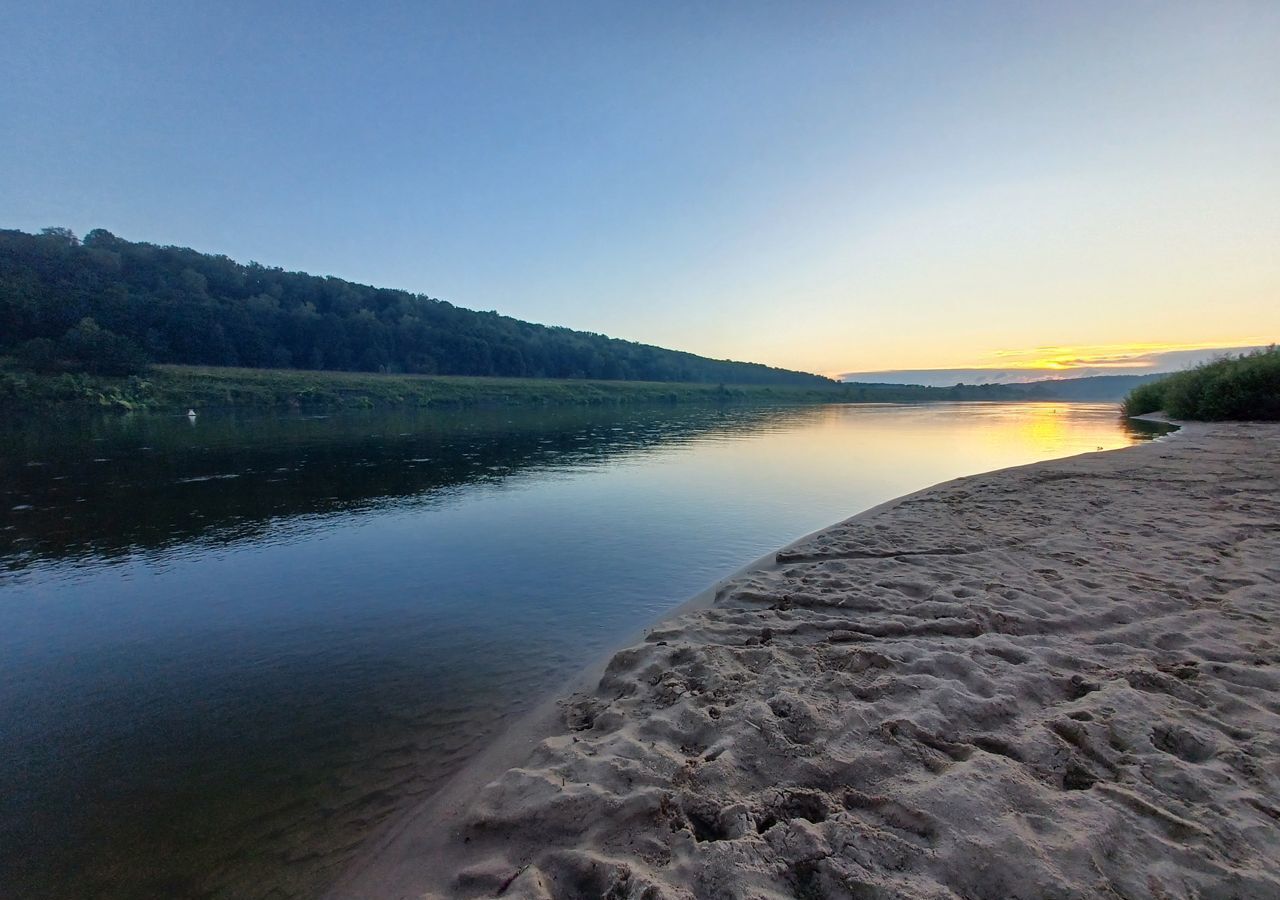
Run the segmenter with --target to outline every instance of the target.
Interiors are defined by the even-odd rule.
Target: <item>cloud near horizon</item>
[[[1041,347],[1022,350],[1000,350],[992,354],[995,362],[964,368],[906,369],[840,373],[837,377],[842,381],[874,383],[905,383],[932,386],[949,386],[961,382],[969,384],[1016,383],[1107,375],[1140,375],[1172,372],[1226,355],[1240,354],[1266,346],[1265,341],[1235,346],[1137,345],[1082,347]]]

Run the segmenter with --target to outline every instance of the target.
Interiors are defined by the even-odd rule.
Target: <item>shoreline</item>
[[[564,707],[574,698],[592,691],[617,653],[644,641],[654,630],[685,615],[710,607],[722,591],[744,576],[779,569],[778,556],[835,527],[856,523],[939,487],[979,476],[969,475],[931,485],[888,500],[830,525],[814,530],[741,566],[617,643],[549,693],[547,697],[506,727],[485,750],[452,777],[449,785],[385,825],[323,895],[325,899],[415,897],[422,891],[406,887],[405,870],[418,870],[420,861],[456,838],[472,799],[483,786],[518,764],[543,741],[563,730]],[[1154,415],[1147,420],[1165,423]]]
[[[69,410],[182,414],[188,409],[327,410],[409,409],[432,410],[533,407],[613,407],[685,404],[745,404],[778,405],[837,403],[1024,402],[1114,402],[1119,399],[1105,392],[1105,399],[1058,398],[1042,389],[1017,390],[997,385],[938,387],[842,383],[803,385],[780,383],[728,383],[405,374],[327,370],[265,369],[155,364],[147,372],[126,376],[93,375],[85,372],[38,373],[12,368],[0,355],[0,408],[13,414],[36,414]]]
[[[1194,424],[1172,434],[1173,442],[1155,441],[1115,451],[1096,452],[958,478],[903,495],[805,536],[750,563],[681,604],[637,635],[634,643],[598,661],[577,676],[559,692],[518,721],[460,773],[448,787],[396,821],[381,838],[376,838],[325,895],[333,898],[361,896],[396,897],[435,895],[493,896],[495,888],[511,887],[503,896],[587,896],[566,885],[586,877],[582,866],[597,874],[611,872],[610,878],[646,884],[656,875],[654,896],[685,896],[690,884],[709,885],[688,871],[699,858],[698,849],[719,849],[753,832],[742,823],[754,821],[759,834],[768,838],[781,829],[776,822],[762,829],[763,817],[736,809],[739,805],[719,803],[717,808],[696,809],[705,797],[679,800],[674,814],[664,808],[668,800],[654,800],[654,791],[638,792],[647,815],[675,817],[667,834],[687,831],[692,839],[657,852],[668,857],[666,865],[645,870],[646,853],[639,860],[614,858],[599,851],[611,846],[607,840],[583,838],[555,807],[572,789],[558,789],[548,796],[541,778],[530,778],[531,770],[511,768],[535,756],[540,764],[556,763],[531,772],[559,771],[561,780],[571,779],[576,768],[602,766],[610,776],[633,765],[625,753],[594,751],[589,756],[603,758],[604,762],[587,761],[575,746],[601,732],[600,744],[609,743],[610,735],[644,723],[644,717],[660,718],[664,704],[646,706],[643,713],[610,711],[608,698],[600,696],[607,680],[614,694],[620,684],[625,688],[618,699],[646,688],[619,675],[634,662],[627,658],[681,642],[695,655],[703,645],[692,633],[702,627],[697,614],[720,614],[720,602],[730,595],[776,592],[778,584],[795,565],[824,565],[835,559],[867,559],[890,567],[894,561],[935,552],[900,550],[831,557],[813,551],[847,534],[883,527],[898,509],[994,480],[1018,480],[1051,467],[1088,465],[1086,461],[1106,456],[1131,458],[1161,446],[1181,446],[1223,431],[1222,427]],[[795,726],[807,718],[820,719],[795,695],[783,697],[784,710],[775,709],[777,698],[743,723],[765,737],[760,720],[767,716]],[[522,830],[547,828],[548,823],[579,836],[518,849]],[[836,816],[831,813],[841,805],[828,802],[822,815],[797,814],[785,822],[787,830],[814,831]],[[707,752],[707,761],[724,758],[736,742],[700,740],[699,744],[717,744]],[[850,807],[847,796],[843,802],[846,812],[873,809],[898,801],[880,798]],[[813,876],[806,864],[784,876],[782,882],[796,888],[796,879]],[[600,789],[586,791],[586,805],[609,806]],[[730,608],[758,612],[760,597],[753,597]],[[773,630],[765,626],[755,646],[774,645]],[[452,862],[449,874],[433,871],[432,863],[446,857]],[[752,872],[747,881],[759,890],[770,878]],[[495,855],[492,840],[499,831],[508,837],[495,845],[503,849]],[[549,855],[560,859],[539,866],[537,857]],[[664,874],[672,874],[676,884],[661,883]],[[888,819],[902,819],[905,814],[891,813]],[[628,818],[612,810],[613,818]],[[783,608],[790,611],[789,594]],[[556,843],[565,847],[553,853]],[[566,719],[573,723],[566,733]],[[659,810],[647,809],[657,802]],[[723,872],[717,877],[733,879]]]

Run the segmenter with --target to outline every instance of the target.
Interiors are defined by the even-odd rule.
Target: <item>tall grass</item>
[[[1134,389],[1124,400],[1124,413],[1131,416],[1160,411],[1178,419],[1201,420],[1280,420],[1280,348],[1273,346],[1239,356],[1208,362]]]
[[[0,412],[74,407],[181,412],[189,408],[304,408],[321,409],[420,408],[443,409],[482,406],[582,406],[724,402],[787,403],[832,402],[845,398],[836,386],[736,385],[660,382],[566,380],[373,374],[369,373],[172,366],[154,366],[147,375],[122,378],[73,373],[50,375],[21,371],[6,371],[0,358]]]

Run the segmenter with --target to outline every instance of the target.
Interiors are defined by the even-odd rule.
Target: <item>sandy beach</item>
[[[1160,442],[962,478],[891,502],[791,545],[663,623],[586,678],[586,688],[529,720],[396,830],[334,890],[338,897],[701,898],[1280,897],[1280,425],[1189,425]]]

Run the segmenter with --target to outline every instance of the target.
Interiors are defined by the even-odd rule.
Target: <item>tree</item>
[[[77,367],[93,374],[119,376],[143,373],[148,367],[148,361],[144,353],[133,342],[110,331],[100,328],[92,318],[84,318],[75,326],[67,331],[60,345],[60,349]]]
[[[15,353],[17,364],[22,368],[41,373],[52,373],[58,370],[57,345],[53,341],[46,338],[36,338],[21,344]]]
[[[64,227],[51,227],[42,228],[41,233],[45,237],[57,240],[70,246],[77,246],[81,243],[78,238],[72,230]]]

